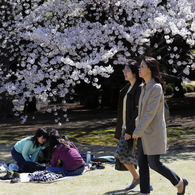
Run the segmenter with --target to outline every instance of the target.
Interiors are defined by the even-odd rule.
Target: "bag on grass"
[[[115,157],[113,156],[101,156],[99,157],[95,157],[90,160],[93,162],[101,162],[110,164],[114,164],[115,162]]]
[[[8,170],[13,171],[17,171],[15,172],[19,171],[19,166],[17,165],[18,164],[13,163],[9,164]]]
[[[0,162],[0,173],[2,173],[7,172],[8,168],[7,164],[4,162]]]

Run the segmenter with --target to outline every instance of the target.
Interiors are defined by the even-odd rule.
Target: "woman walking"
[[[119,98],[116,129],[115,134],[115,138],[119,139],[119,140],[115,154],[115,158],[119,159],[119,161],[125,165],[125,166],[129,171],[133,177],[131,184],[125,189],[128,190],[132,189],[138,185],[140,181],[139,179],[139,175],[135,168],[138,164],[137,159],[137,151],[133,150],[133,140],[131,137],[135,128],[135,118],[137,117],[138,111],[138,102],[141,90],[140,83],[141,85],[141,78],[139,77],[138,68],[138,63],[134,60],[130,60],[128,64],[124,67],[123,71],[125,80],[129,83],[120,91]]]
[[[185,189],[188,184],[187,180],[180,177],[174,172],[160,162],[160,155],[166,153],[167,143],[167,139],[166,126],[164,114],[164,83],[159,70],[159,64],[157,60],[151,57],[142,57],[142,61],[139,70],[139,76],[144,79],[144,82],[140,96],[138,110],[138,116],[136,120],[136,128],[133,133],[133,138],[139,138],[138,145],[138,159],[140,178],[140,183],[141,195],[150,194],[150,180],[149,167],[157,172],[169,180],[177,189],[177,195],[185,195]]]

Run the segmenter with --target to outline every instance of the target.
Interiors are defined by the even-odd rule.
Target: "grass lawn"
[[[127,192],[124,190],[131,182],[132,178],[128,171],[117,171],[114,169],[114,165],[105,165],[105,169],[99,170],[90,171],[83,174],[83,175],[70,178],[57,182],[48,184],[28,183],[19,183],[13,184],[0,182],[0,195],[55,195],[65,194],[68,195],[121,195],[125,194],[138,195],[138,192]],[[180,176],[189,180],[189,184],[186,189],[186,195],[194,195],[195,175],[195,165],[194,161],[195,157],[195,152],[191,153],[173,153],[162,156],[162,161],[169,167],[173,170]],[[176,190],[169,181],[164,178],[160,175],[155,172],[151,171],[151,184],[154,189],[151,193],[151,195],[176,195]],[[134,189],[139,191],[139,185]]]
[[[44,115],[37,113],[30,115],[28,120],[25,124],[21,125],[20,120],[16,118],[12,119],[5,119],[0,122],[0,161],[9,157],[10,153],[4,150],[1,144],[13,144],[20,139],[29,135],[33,135],[36,130],[40,127],[56,128],[63,134],[67,135],[72,140],[77,143],[86,144],[94,146],[94,151],[99,149],[103,151],[100,147],[116,146],[117,140],[113,138],[116,124],[116,112],[105,110],[97,110],[93,112],[78,108],[70,111],[70,122],[62,124],[59,128],[54,122],[54,116],[51,114]],[[0,195],[58,195],[62,194],[71,195],[120,195],[127,194],[138,195],[138,192],[127,192],[123,190],[132,182],[132,177],[128,171],[117,171],[114,169],[114,165],[106,165],[105,169],[101,170],[90,171],[80,176],[69,178],[58,182],[47,184],[23,183],[12,184],[0,182]],[[195,173],[195,165],[194,161],[195,157],[195,153],[193,149],[189,151],[185,150],[189,146],[194,148],[195,134],[195,117],[194,110],[190,111],[185,109],[185,110],[170,113],[172,116],[167,125],[169,144],[174,143],[169,146],[174,146],[174,150],[166,155],[162,155],[162,160],[165,164],[176,172],[181,177],[188,179],[189,185],[186,191],[186,195],[194,195]],[[164,178],[151,170],[151,184],[155,190],[151,192],[151,195],[176,195],[176,189]],[[187,100],[184,106],[188,106],[188,99],[184,98]],[[139,191],[139,186],[135,188]],[[178,152],[175,148],[179,148]]]

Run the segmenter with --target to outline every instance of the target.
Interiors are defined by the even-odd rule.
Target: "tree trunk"
[[[27,99],[24,106],[23,112],[26,116],[27,113],[29,113],[37,111],[36,104],[36,98],[34,97],[33,96],[32,101],[29,101],[29,99]]]
[[[4,92],[2,95],[1,93],[0,108],[0,119],[8,118],[9,117],[13,117],[14,115],[14,114],[13,110],[14,106],[12,102],[12,99],[11,98],[6,96]]]
[[[111,99],[110,101],[111,94],[111,90],[107,85],[106,87],[103,83],[101,94],[101,107],[111,107]]]
[[[82,105],[86,108],[92,109],[94,108],[98,108],[100,106],[99,99],[99,89],[98,89],[90,84],[87,84],[82,82],[82,83],[76,86],[76,94],[78,94],[79,100],[81,105]]]

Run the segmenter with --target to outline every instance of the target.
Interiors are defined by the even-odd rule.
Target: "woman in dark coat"
[[[134,60],[130,60],[130,61],[127,66],[126,64],[123,70],[125,80],[129,83],[120,91],[119,98],[118,106],[117,121],[115,134],[115,138],[119,139],[118,145],[115,154],[115,158],[118,158],[120,162],[124,164],[127,169],[129,170],[133,177],[133,180],[130,186],[129,186],[125,189],[128,190],[132,189],[137,185],[139,184],[139,175],[135,168],[138,164],[137,159],[137,152],[135,149],[134,145],[133,140],[131,137],[135,128],[135,120],[138,114],[138,103],[141,90],[140,85],[142,80],[140,78],[138,72],[138,63]]]

